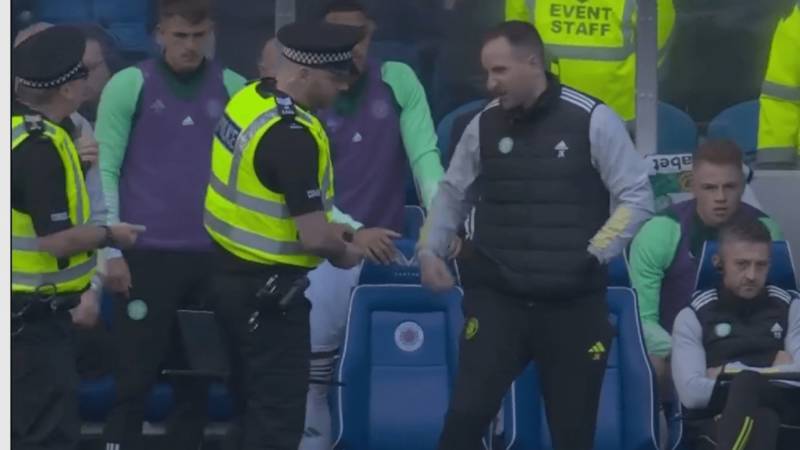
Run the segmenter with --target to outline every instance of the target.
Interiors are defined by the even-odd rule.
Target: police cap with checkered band
[[[22,85],[32,88],[41,89],[49,89],[58,87],[73,80],[88,77],[88,71],[82,62],[86,44],[86,39],[82,32],[75,28],[66,26],[54,26],[38,33],[25,40],[14,49],[12,61],[14,74]]]
[[[283,27],[277,32],[277,39],[283,47],[282,52],[283,56],[294,63],[309,67],[341,72],[349,72],[353,70],[352,59],[352,48],[364,37],[364,29],[348,26],[332,24],[321,22],[294,23]]]

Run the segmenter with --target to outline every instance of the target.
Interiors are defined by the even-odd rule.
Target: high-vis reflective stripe
[[[75,191],[78,192],[77,199],[78,204],[76,205],[79,223],[85,223],[86,217],[83,207],[83,199],[80,193],[84,190],[83,185],[80,181],[82,176],[80,167],[78,167],[72,159],[68,158],[69,163],[73,176]],[[23,123],[12,128],[12,142],[26,134],[27,130],[24,121]],[[44,132],[50,135],[54,135],[57,133],[57,129],[49,123],[43,121]]]
[[[758,163],[777,164],[793,167],[800,163],[800,66],[797,56],[800,52],[800,7],[795,6],[789,15],[779,21],[775,30],[771,44],[769,58],[759,101],[758,151],[756,156]]]
[[[12,142],[14,141],[23,135],[27,133],[27,129],[24,122],[21,124],[13,127],[11,135],[12,137]],[[49,134],[54,134],[57,132],[56,128],[47,122],[43,122],[44,131]]]
[[[39,247],[38,238],[34,237],[26,237],[12,236],[11,246],[12,250],[31,251],[38,251]]]
[[[319,195],[329,221],[333,205],[333,171],[330,159],[329,142],[322,125],[315,117],[294,105],[289,97],[263,96],[256,83],[249,85],[232,97],[220,122],[212,146],[212,168],[205,201],[204,226],[214,240],[229,252],[242,259],[266,265],[285,264],[311,268],[319,264],[320,258],[305,252],[299,238],[299,232],[282,193],[272,191],[259,180],[255,170],[255,154],[264,135],[281,120],[288,120],[306,128],[317,144],[318,171],[316,175],[319,189],[308,190],[309,199]]]
[[[232,187],[238,177],[233,175],[239,171],[237,164],[237,171],[230,174],[232,181],[231,185],[226,184],[212,173],[210,178],[209,185],[219,195],[229,201],[247,209],[276,218],[286,219],[291,217],[290,211],[286,205],[281,203],[255,197],[239,191]],[[330,166],[326,166],[321,192],[327,192],[330,186]],[[323,196],[323,205],[326,211],[332,209],[333,205],[333,199]]]
[[[250,248],[259,250],[268,253],[282,255],[295,255],[304,253],[302,245],[298,242],[282,242],[273,240],[266,237],[236,227],[223,221],[216,217],[206,210],[204,220],[205,225],[233,241],[244,245]]]
[[[96,255],[92,254],[92,256],[84,262],[56,272],[40,273],[26,273],[18,271],[12,271],[11,278],[13,284],[19,284],[31,286],[41,286],[47,284],[55,284],[66,283],[79,278],[89,275],[95,270],[97,263]]]
[[[78,292],[88,286],[96,266],[96,258],[93,252],[85,252],[59,259],[39,247],[39,238],[34,227],[31,216],[20,210],[12,208],[12,292],[34,292],[43,284],[53,285],[59,293]],[[12,151],[20,151],[21,146],[32,134],[49,138],[58,153],[64,172],[68,212],[66,211],[71,227],[87,224],[90,215],[88,194],[80,164],[79,156],[71,137],[64,129],[38,116],[29,116],[15,115],[12,119]],[[36,177],[37,173],[14,174],[14,176]],[[68,262],[67,267],[62,266],[65,258]]]
[[[277,109],[271,109],[258,117],[241,133],[237,141],[231,166],[228,185],[236,188],[242,156],[243,151],[252,140],[253,136],[264,126],[269,122],[279,116]]]
[[[626,59],[635,52],[633,15],[636,7],[636,0],[626,0],[624,6],[622,17],[622,40],[619,45],[611,46],[593,46],[564,43],[556,44],[545,38],[547,49],[559,58],[570,59],[578,59],[604,61],[621,61]],[[590,5],[563,5],[566,12],[570,6],[572,6],[571,14],[576,16],[575,19],[584,19],[576,8],[581,7],[586,7],[587,16],[591,16]],[[531,23],[536,24],[536,6],[537,0],[526,0]],[[603,11],[607,18],[611,8],[595,6],[598,16]],[[586,23],[581,23],[570,21],[570,24],[597,26],[601,26],[598,22]],[[564,40],[575,39],[569,37],[567,33],[564,33]],[[552,2],[546,2],[552,9],[556,4]]]
[[[765,80],[762,85],[762,94],[768,95],[790,101],[800,101],[800,86],[795,87],[783,85]]]

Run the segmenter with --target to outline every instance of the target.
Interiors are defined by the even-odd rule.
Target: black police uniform
[[[785,386],[769,381],[755,371],[744,371],[728,382],[719,382],[715,385],[708,407],[702,411],[691,411],[688,418],[706,417],[704,419],[687,421],[687,436],[697,450],[730,449],[740,438],[747,437],[747,448],[760,449],[776,448],[783,450],[796,449],[800,439],[800,388]],[[752,367],[771,367],[779,350],[784,350],[786,334],[792,325],[788,323],[791,304],[795,300],[790,293],[774,286],[768,286],[757,299],[740,299],[725,288],[696,293],[691,306],[702,329],[702,341],[708,367],[720,367],[733,362],[740,362]],[[779,431],[780,423],[789,426]]]
[[[12,330],[11,365],[11,447],[15,449],[70,449],[76,447],[80,437],[80,423],[78,407],[78,379],[71,317],[68,310],[77,305],[81,292],[61,293],[48,304],[41,303],[38,294],[11,293]],[[72,226],[68,218],[64,221],[64,213],[69,211],[63,163],[53,143],[49,138],[37,135],[43,114],[15,100],[12,105],[12,114],[29,116],[28,131],[31,135],[11,153],[12,178],[11,185],[11,207],[31,216],[36,235],[43,236],[67,230]],[[85,38],[76,30],[65,27],[53,27],[27,39],[13,52],[14,73],[20,85],[34,89],[53,89],[78,78],[85,78],[88,73],[81,63],[85,47]],[[68,117],[59,125],[71,134],[74,126]]]
[[[219,246],[223,270],[213,281],[215,297],[219,300],[215,310],[219,322],[229,340],[232,363],[231,387],[234,393],[237,418],[224,448],[297,450],[305,424],[305,407],[309,376],[310,344],[309,315],[311,304],[303,294],[306,287],[308,269],[284,264],[265,265],[243,260]],[[254,170],[259,181],[271,191],[283,194],[289,213],[293,217],[324,210],[321,197],[308,195],[318,190],[318,146],[308,129],[294,123],[293,108],[280,110],[283,119],[271,127],[260,140],[254,154]],[[278,32],[278,39],[284,47],[284,57],[298,64],[344,73],[352,71],[352,61],[328,63],[326,57],[329,53],[349,51],[361,37],[361,30],[321,23],[296,23],[283,28]],[[258,80],[257,92],[264,97],[275,96],[289,99],[288,95],[277,90],[274,79]],[[273,276],[277,276],[275,296],[259,296]],[[281,296],[285,302],[285,306],[275,306]],[[286,296],[293,288],[294,296]]]

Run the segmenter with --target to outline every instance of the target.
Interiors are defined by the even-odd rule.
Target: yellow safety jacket
[[[792,13],[778,24],[773,38],[767,71],[760,98],[760,108],[757,161],[768,163],[795,163],[800,157],[800,3],[793,8]]]
[[[40,289],[44,292],[52,293],[54,288],[56,293],[77,293],[87,289],[94,274],[96,265],[96,256],[94,252],[85,252],[69,257],[67,267],[59,267],[59,259],[48,253],[39,249],[38,239],[31,216],[22,211],[12,208],[12,237],[11,241],[12,255],[12,293],[33,293]],[[12,120],[12,151],[19,151],[20,145],[34,134],[41,134],[52,141],[62,162],[65,176],[69,220],[72,226],[80,226],[88,223],[90,215],[90,202],[77,151],[70,135],[61,127],[36,115],[13,115]],[[15,173],[11,176],[21,177],[38,176],[34,173]]]
[[[308,129],[318,146],[318,181],[327,217],[331,221],[334,191],[332,164],[330,158],[329,141],[320,120],[293,103],[291,98],[273,95],[264,97],[257,91],[258,83],[251,83],[230,99],[213,139],[211,176],[205,199],[204,225],[207,231],[216,242],[231,253],[245,260],[268,265],[283,264],[313,269],[321,262],[321,258],[304,252],[299,239],[298,229],[287,207],[284,195],[270,190],[259,181],[254,168],[254,155],[261,138],[280,120],[292,120]]]
[[[635,119],[636,56],[635,51],[635,30],[637,18],[637,0],[506,0],[506,20],[518,20],[530,22],[537,28],[545,44],[547,53],[557,59],[553,71],[558,73],[562,83],[601,99],[627,121]],[[659,62],[667,49],[675,19],[675,12],[672,0],[658,0],[658,34]]]

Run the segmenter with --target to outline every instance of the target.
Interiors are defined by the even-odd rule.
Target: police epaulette
[[[276,95],[275,99],[279,115],[285,118],[289,117],[293,119],[296,115],[296,112],[294,103],[291,97],[283,95]]]
[[[701,308],[710,303],[718,299],[718,294],[716,289],[709,290],[703,291],[698,291],[693,294],[691,304],[691,308],[697,311]]]
[[[769,296],[783,301],[788,304],[790,304],[792,300],[792,296],[789,292],[778,287],[773,285],[767,285],[767,291]]]
[[[44,120],[42,116],[38,114],[32,114],[30,115],[25,115],[23,116],[25,127],[28,132],[32,134],[40,134],[44,132]]]

